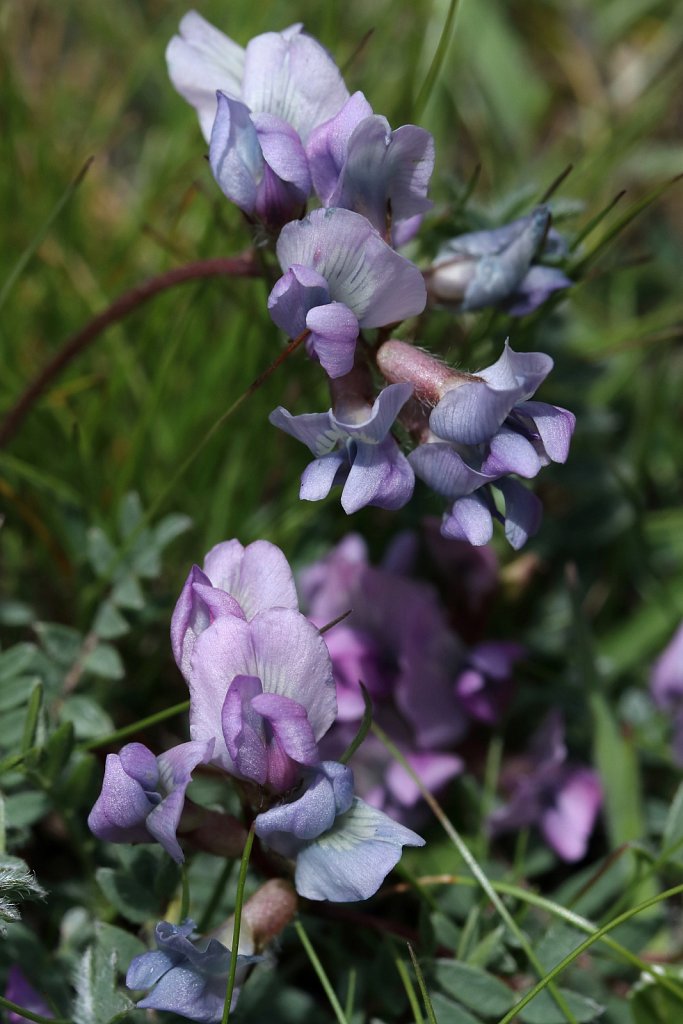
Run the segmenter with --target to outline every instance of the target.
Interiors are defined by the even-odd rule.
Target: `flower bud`
[[[458,372],[427,352],[412,345],[392,338],[382,344],[377,353],[377,365],[384,378],[392,383],[401,383],[405,382],[413,384],[415,397],[430,404],[436,404],[446,392],[462,384],[479,379],[471,375]]]

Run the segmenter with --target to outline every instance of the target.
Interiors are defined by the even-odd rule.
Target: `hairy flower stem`
[[[242,912],[246,879],[250,855],[254,839],[254,827],[252,822],[246,841],[240,866],[235,905],[230,967],[222,1020],[222,1024],[228,1024],[230,1013],[230,1006],[235,985]]]
[[[259,277],[260,269],[250,252],[233,258],[217,258],[194,262],[172,269],[128,290],[89,322],[63,345],[52,359],[34,378],[11,408],[0,425],[0,449],[10,441],[35,403],[59,374],[97,339],[106,329],[122,320],[132,312],[158,294],[183,283],[210,277]]]

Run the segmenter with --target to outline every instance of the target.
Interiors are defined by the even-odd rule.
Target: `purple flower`
[[[582,860],[602,802],[602,790],[598,775],[589,768],[574,766],[567,761],[563,722],[559,713],[552,713],[546,720],[532,742],[531,754],[511,772],[512,794],[508,804],[494,813],[489,820],[494,834],[537,826],[548,844],[562,859],[570,862]]]
[[[168,72],[177,90],[198,110],[202,130],[210,145],[209,157],[212,170],[221,190],[246,213],[276,229],[303,210],[311,190],[311,180],[304,146],[312,130],[335,114],[349,96],[335,63],[320,44],[302,32],[302,25],[294,25],[279,33],[271,32],[253,38],[244,51],[193,11],[181,21],[181,36],[173,38],[167,50]]]
[[[576,418],[567,410],[529,399],[553,367],[552,358],[542,353],[515,353],[507,342],[498,362],[468,378],[462,375],[447,387],[430,416],[429,425],[432,432],[426,442],[410,453],[409,460],[417,475],[437,492],[455,500],[442,525],[442,533],[447,537],[466,540],[475,545],[487,544],[492,535],[494,517],[504,520],[507,539],[515,549],[521,547],[540,525],[542,510],[539,500],[518,482],[504,478],[512,474],[532,479],[550,461],[566,462]],[[497,509],[488,485],[494,483],[506,503],[504,517]]]
[[[392,132],[386,118],[375,115],[362,93],[354,93],[334,117],[320,126],[312,133],[307,149],[313,183],[317,193],[325,207],[342,207],[364,215],[378,232],[396,245],[404,244],[416,232],[423,214],[433,206],[426,196],[434,164],[434,142],[430,133],[414,125],[406,125]]]
[[[667,646],[653,665],[650,680],[650,689],[655,702],[662,710],[670,712],[674,719],[673,757],[678,765],[683,766],[683,623],[678,629]]]
[[[467,663],[456,680],[456,692],[460,701],[472,717],[488,725],[494,725],[498,722],[501,712],[511,697],[511,675],[515,662],[523,656],[524,648],[519,644],[512,642],[489,641],[476,645],[467,653]]]
[[[459,311],[472,311],[499,304],[511,315],[521,316],[531,312],[543,303],[554,291],[572,286],[571,280],[557,268],[532,264],[539,253],[562,254],[566,248],[562,239],[550,226],[551,215],[547,206],[539,206],[530,214],[499,228],[463,234],[447,243],[441,250],[427,274],[430,295],[439,302],[456,305]]]
[[[274,607],[281,607],[298,610],[298,601],[294,581],[288,562],[280,549],[267,541],[259,540],[244,548],[237,539],[219,543],[206,555],[203,572],[196,564],[191,570],[182,590],[174,611],[171,624],[171,638],[174,657],[184,676],[188,675],[191,655],[197,636],[217,618],[226,615],[235,615],[244,619],[251,619],[258,612]]]
[[[255,831],[270,848],[291,859],[296,858],[295,885],[300,895],[310,899],[346,902],[367,899],[375,893],[386,876],[399,860],[404,845],[424,846],[422,838],[353,795],[353,774],[349,768],[336,762],[325,761],[305,780],[305,789],[298,798],[270,809],[255,818]]]
[[[352,608],[352,614],[324,635],[332,659],[342,721],[358,721],[364,712],[358,684],[359,678],[369,688],[380,722],[386,710],[396,709],[408,726],[408,736],[392,734],[406,749],[436,751],[459,740],[466,730],[466,719],[454,692],[453,682],[460,655],[460,643],[449,627],[435,591],[427,584],[367,564],[367,553],[359,538],[349,535],[317,566],[311,567],[300,577],[302,596],[313,622],[323,625]]]
[[[199,763],[208,763],[212,756],[213,740],[183,743],[157,757],[141,743],[129,743],[117,754],[107,755],[102,791],[88,817],[89,829],[100,839],[116,843],[129,843],[158,841],[176,862],[182,863],[184,856],[176,837],[176,833],[185,801],[185,794],[193,770]]]
[[[17,964],[13,964],[10,968],[8,973],[5,994],[6,999],[19,1005],[31,1012],[52,1019],[54,1015],[43,998],[27,980],[22,970]],[[7,1010],[7,1024],[27,1024],[28,1018],[12,1010]]]
[[[293,416],[280,406],[268,416],[271,423],[303,442],[316,457],[302,474],[300,496],[304,500],[319,500],[325,498],[334,484],[343,483],[341,503],[348,515],[369,504],[391,510],[404,506],[413,494],[414,473],[390,432],[397,414],[412,394],[412,386],[399,384],[384,388],[371,407],[362,400],[355,407],[336,414],[331,408],[328,413]]]
[[[204,1024],[218,1024],[222,1018],[226,994],[231,955],[230,950],[216,939],[211,939],[197,946],[188,938],[196,928],[193,921],[187,920],[178,926],[162,920],[155,928],[157,951],[144,953],[135,957],[128,968],[125,985],[131,990],[152,989],[138,1004],[138,1008],[168,1011]],[[248,966],[259,958],[237,955],[236,986],[232,995],[231,1010],[236,1002]]]
[[[336,378],[351,372],[359,329],[385,326],[418,314],[423,310],[426,299],[424,282],[418,269],[388,246],[365,218],[348,210],[330,208],[314,211],[303,220],[286,224],[278,239],[277,254],[284,274],[275,285],[268,299],[268,307],[272,318],[292,339],[309,330],[308,344],[330,377]]]
[[[280,792],[292,785],[304,767],[318,762],[316,743],[332,724],[336,715],[336,701],[329,654],[317,629],[302,615],[290,609],[276,608],[259,612],[248,622],[235,616],[218,618],[197,638],[191,658],[188,680],[191,694],[190,729],[195,741],[215,741],[213,761],[232,774]]]

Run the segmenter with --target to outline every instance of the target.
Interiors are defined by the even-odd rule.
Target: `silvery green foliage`
[[[46,896],[46,892],[36,880],[33,874],[23,860],[13,857],[1,857],[0,862],[0,934],[5,934],[6,930],[3,924],[18,921],[21,915],[18,905],[26,899],[41,899]]]

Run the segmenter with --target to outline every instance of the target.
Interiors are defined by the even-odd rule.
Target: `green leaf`
[[[76,1024],[107,1024],[120,1015],[134,1008],[132,1000],[119,989],[117,982],[119,963],[116,951],[107,951],[96,943],[87,949],[77,966],[73,980],[76,992],[73,1010],[73,1019]]]
[[[34,791],[12,793],[5,798],[6,828],[19,830],[31,825],[42,818],[46,813],[51,803],[45,793]]]
[[[145,602],[144,594],[137,579],[133,574],[129,573],[117,582],[112,591],[111,598],[112,603],[122,608],[134,611],[138,611],[144,608]]]
[[[645,828],[641,800],[641,787],[638,761],[634,742],[622,732],[604,695],[599,692],[593,692],[588,696],[593,718],[595,763],[603,784],[607,825],[612,847],[617,847],[625,842],[642,837],[645,833]]]
[[[64,668],[70,668],[78,658],[83,641],[83,636],[77,629],[56,623],[37,622],[34,627],[44,651],[51,658],[60,666]]]
[[[69,697],[64,703],[61,713],[62,720],[72,723],[78,740],[92,739],[106,735],[115,729],[112,720],[97,701],[86,695],[77,694]]]
[[[467,1007],[477,1011],[485,1016],[498,1016],[505,1013],[513,1004],[514,996],[510,989],[497,978],[481,969],[472,965],[456,961],[441,959],[435,961],[435,976],[438,982],[448,994],[453,995]]]
[[[0,682],[0,712],[8,711],[21,706],[27,702],[35,686],[41,682],[38,676],[17,676],[5,681]]]
[[[119,508],[119,531],[122,538],[125,539],[131,535],[140,524],[143,518],[144,512],[141,500],[137,492],[130,492],[122,498]]]
[[[94,620],[93,629],[97,636],[103,639],[114,639],[126,634],[130,631],[130,625],[124,616],[119,612],[112,600],[106,600],[99,607]]]
[[[4,686],[10,680],[18,676],[30,673],[34,668],[37,649],[36,644],[25,642],[15,645],[0,653],[0,682]]]
[[[118,650],[110,644],[101,643],[88,653],[83,662],[83,669],[97,676],[112,680],[117,680],[123,678],[125,671],[123,663]]]
[[[567,1017],[559,1008],[549,993],[544,990],[537,995],[519,1014],[519,1018],[526,1024],[566,1024]],[[576,1020],[580,1024],[596,1020],[604,1012],[604,1008],[593,1000],[574,992],[561,988],[559,990]]]
[[[146,952],[147,948],[141,940],[131,933],[120,928],[104,922],[97,922],[95,928],[97,945],[105,955],[109,956],[114,952],[117,956],[119,966],[125,971],[133,958]]]
[[[179,513],[171,513],[160,520],[153,530],[156,546],[161,551],[175,539],[192,528],[193,524],[192,518],[186,515]]]
[[[98,527],[92,527],[87,534],[87,548],[88,558],[93,569],[98,576],[102,577],[106,576],[110,566],[116,558],[116,549],[102,529]]]
[[[674,846],[678,846],[676,853],[672,855],[671,859],[676,857],[679,861],[683,859],[683,782],[678,788],[670,807],[665,824],[662,842],[663,849],[667,849]]]
[[[178,886],[179,869],[163,850],[156,848],[137,848],[120,851],[122,866],[118,868],[99,868],[96,873],[97,881],[108,900],[123,917],[137,925],[157,919]]]
[[[471,1015],[461,1004],[453,1001],[439,992],[431,993],[432,1006],[438,1022],[438,1024],[481,1024],[480,1019]]]

